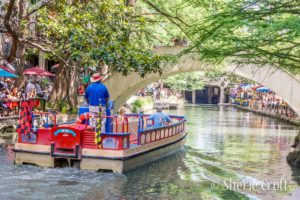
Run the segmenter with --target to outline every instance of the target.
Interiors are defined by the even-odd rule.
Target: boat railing
[[[102,116],[102,119],[107,119],[105,120],[110,119],[112,119],[112,123],[110,128],[109,129],[111,130],[106,130],[106,132],[116,132],[116,133],[118,132],[118,128],[119,124],[116,117],[114,116]],[[87,119],[85,123],[86,127],[88,126],[88,121]],[[112,125],[115,124],[115,127]],[[112,129],[114,128],[115,130]]]
[[[139,133],[144,130],[145,126],[145,121],[143,121],[151,115],[147,114],[127,114],[124,116],[128,119],[127,120],[131,118],[135,118],[138,119],[138,128],[137,133]]]
[[[32,111],[33,116],[32,121],[33,126],[35,125],[34,120],[35,122],[35,117],[39,115],[42,117],[45,116],[45,123],[43,123],[43,126],[44,128],[55,127],[57,126],[56,118],[56,114],[54,112],[50,111],[42,112],[38,111],[34,111],[33,113]],[[53,123],[54,124],[49,124],[49,116],[52,116],[53,120],[52,119]]]
[[[183,132],[185,129],[185,118],[180,116],[169,116],[174,119],[174,118],[178,120],[177,122],[167,125],[159,127],[149,127],[144,130],[141,131],[138,135],[138,145],[142,145],[153,142],[170,137],[178,134]]]
[[[137,135],[137,145],[142,145],[168,138],[184,132],[185,130],[185,117],[177,116],[169,116],[173,119],[175,119],[178,121],[171,124],[156,128],[150,127],[143,128],[144,121],[149,115],[130,114],[126,116],[128,121],[128,118],[138,118],[139,129]],[[101,133],[101,149],[119,150],[123,150],[131,148],[130,145],[131,145],[130,136],[133,133],[125,132],[114,132],[110,133]]]
[[[120,150],[124,150],[130,148],[130,143],[129,139],[130,137],[130,133],[101,133],[101,148],[103,149]]]

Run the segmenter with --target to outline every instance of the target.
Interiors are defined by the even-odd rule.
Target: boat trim
[[[43,155],[50,155],[50,151],[48,152],[39,152],[35,151],[25,150],[17,149],[13,148],[12,150],[13,152],[24,153],[29,153]]]
[[[82,155],[81,158],[99,159],[116,160],[128,160],[128,159],[142,155],[156,150],[173,144],[178,142],[182,140],[186,137],[187,133],[186,132],[183,136],[171,142],[145,151],[134,154],[128,156],[122,157],[112,157],[98,156],[94,156]],[[26,150],[22,150],[13,148],[12,150],[15,152],[24,153],[29,153],[43,155],[49,155],[50,157],[50,152],[41,152]]]
[[[173,141],[157,147],[141,152],[126,156],[122,157],[110,157],[98,156],[94,156],[82,155],[82,158],[99,159],[116,160],[127,160],[131,158],[132,158],[148,153],[154,151],[158,149],[163,148],[167,146],[171,145],[178,142],[182,140],[186,137],[187,133],[186,132],[183,136]]]

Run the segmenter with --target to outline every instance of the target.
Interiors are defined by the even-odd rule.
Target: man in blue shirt
[[[89,105],[89,112],[91,113],[95,113],[95,115],[98,115],[100,110],[99,109],[100,105],[101,106],[102,116],[105,116],[106,114],[106,106],[108,103],[109,97],[109,93],[105,85],[101,83],[102,78],[100,74],[99,73],[95,73],[94,75],[93,73],[91,80],[92,84],[89,85],[86,90],[85,94],[85,98],[87,102]],[[106,127],[105,126],[105,120],[107,118],[103,118],[102,121],[102,128]],[[93,126],[96,124],[90,123]]]
[[[157,113],[155,113],[148,117],[148,120],[153,120],[154,123],[152,127],[155,128],[160,127],[165,125],[165,123],[170,123],[172,121],[170,117],[166,114],[165,115],[162,111],[162,108],[161,107],[157,107]]]

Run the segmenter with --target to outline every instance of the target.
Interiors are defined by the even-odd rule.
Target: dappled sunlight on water
[[[185,148],[165,158],[124,174],[99,173],[84,171],[79,171],[75,169],[47,169],[30,166],[14,166],[11,151],[7,150],[7,146],[0,148],[0,161],[1,165],[0,178],[0,199],[216,199],[278,199],[286,195],[300,184],[300,170],[292,169],[286,162],[286,157],[295,136],[298,131],[296,127],[278,121],[273,119],[237,110],[230,107],[199,106],[187,105],[182,110],[170,111],[174,114],[186,115],[188,120],[188,134]],[[242,190],[237,191],[227,189],[224,184],[230,181],[261,184],[265,181],[279,182],[281,178],[288,181],[287,190],[282,191]]]

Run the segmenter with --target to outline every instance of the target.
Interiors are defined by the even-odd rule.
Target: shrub
[[[138,113],[140,109],[142,106],[142,101],[139,99],[135,100],[132,104],[132,112],[134,113]]]

